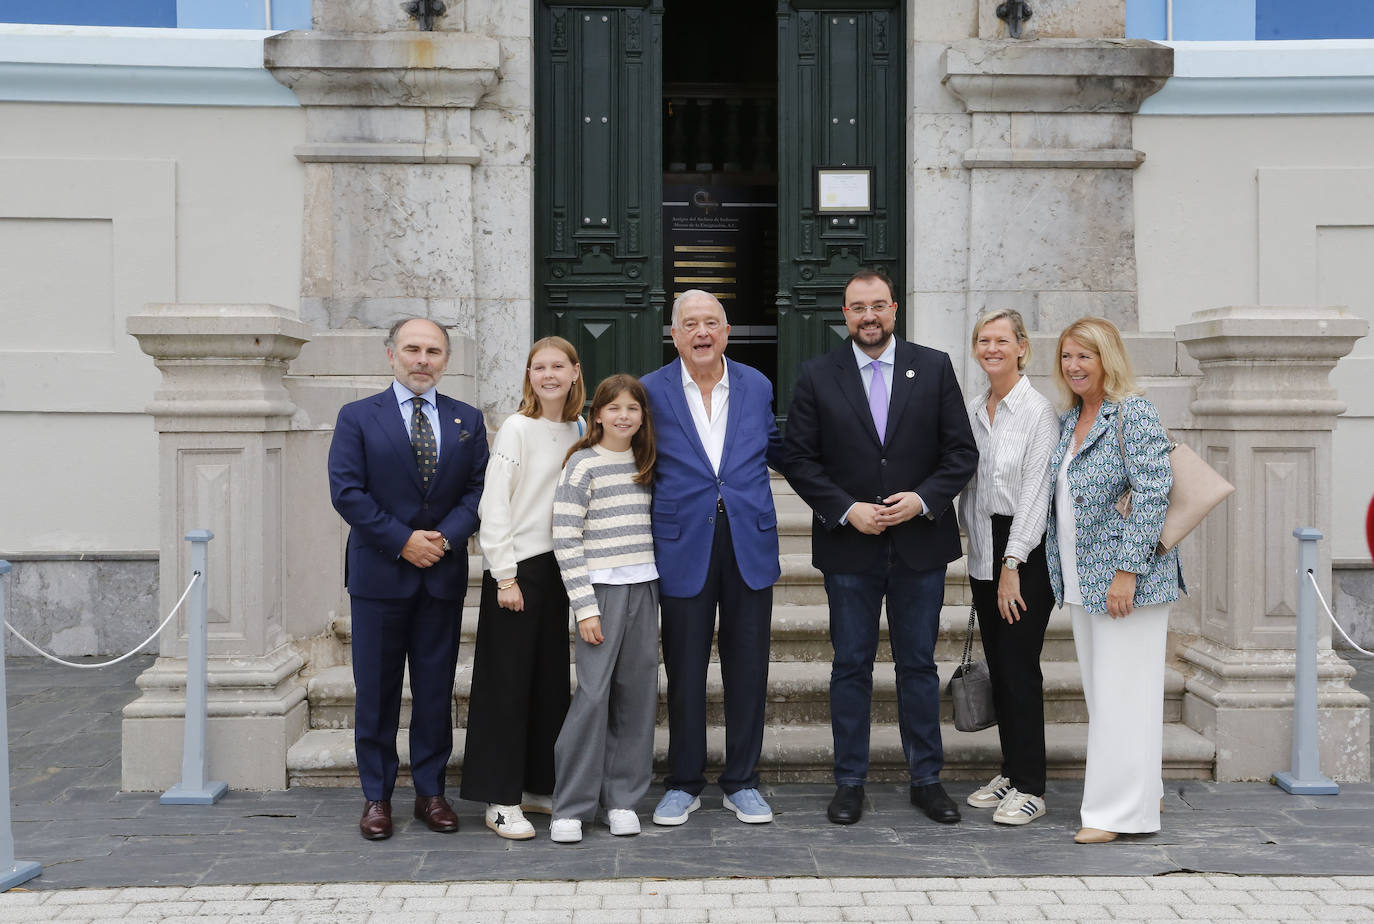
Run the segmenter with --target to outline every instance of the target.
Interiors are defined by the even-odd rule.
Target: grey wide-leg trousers
[[[598,805],[608,809],[633,809],[651,784],[658,674],[658,581],[626,585],[593,585],[601,613],[602,644],[590,645],[578,637],[575,647],[577,688],[555,746],[553,817],[593,821]]]

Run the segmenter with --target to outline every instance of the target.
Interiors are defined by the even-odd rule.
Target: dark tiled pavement
[[[537,840],[512,843],[485,829],[478,804],[459,802],[463,830],[453,835],[435,835],[405,815],[391,841],[367,844],[355,832],[362,798],[357,790],[306,789],[261,793],[233,791],[215,807],[161,806],[155,793],[119,793],[120,709],[136,695],[134,679],[152,660],[144,656],[101,671],[75,671],[25,657],[8,660],[14,834],[17,857],[41,861],[44,873],[27,888],[100,886],[508,879],[589,879],[631,877],[1155,875],[1181,871],[1329,875],[1374,873],[1374,784],[1345,784],[1339,796],[1293,797],[1268,784],[1169,783],[1163,831],[1096,848],[1073,845],[1081,783],[1053,780],[1047,796],[1051,814],[1022,830],[992,824],[989,813],[966,809],[963,824],[944,827],[928,822],[908,805],[904,786],[886,784],[869,787],[867,813],[860,824],[845,829],[829,824],[823,814],[832,788],[813,784],[766,786],[777,819],[772,825],[744,826],[719,807],[719,792],[707,790],[703,808],[681,829],[656,828],[647,820],[661,789],[657,786],[640,807],[645,829],[638,838],[614,838],[599,825],[577,846],[554,845],[547,838],[547,819],[536,816]],[[1363,658],[1357,687],[1374,694],[1374,664]],[[961,800],[976,784],[953,781],[947,788]],[[398,810],[409,792],[397,792]]]

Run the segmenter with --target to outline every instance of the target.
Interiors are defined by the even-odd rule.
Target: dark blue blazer
[[[861,573],[885,569],[888,541],[909,569],[926,570],[944,566],[963,554],[952,502],[977,470],[978,453],[961,392],[948,354],[898,339],[885,439],[879,440],[851,343],[847,339],[841,347],[802,364],[789,413],[785,443],[786,478],[813,511],[813,566],[824,573]],[[904,490],[918,493],[935,519],[919,516],[876,537],[839,522],[854,501],[874,502]]]
[[[733,361],[729,363],[730,391],[726,433],[719,477],[712,469],[685,399],[680,358],[642,378],[649,398],[657,445],[652,514],[652,528],[661,593],[676,597],[694,597],[704,585],[713,537],[717,495],[725,502],[737,564],[744,582],[755,591],[773,585],[780,575],[777,520],[770,487],[768,466],[781,467],[781,438],[772,412],[772,384],[754,368]]]
[[[407,428],[391,386],[379,394],[347,404],[339,412],[328,459],[332,505],[351,528],[347,546],[345,582],[351,595],[395,600],[412,596],[422,585],[433,598],[462,600],[467,588],[468,573],[467,540],[477,529],[479,504],[489,452],[483,417],[476,408],[438,393],[436,399],[440,425],[440,460],[428,492],[422,486]],[[454,546],[439,562],[429,568],[419,569],[399,556],[413,530],[437,530]]]

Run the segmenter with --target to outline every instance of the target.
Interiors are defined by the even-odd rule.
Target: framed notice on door
[[[871,195],[872,185],[872,170],[868,168],[836,167],[816,167],[817,213],[869,214],[873,212]]]

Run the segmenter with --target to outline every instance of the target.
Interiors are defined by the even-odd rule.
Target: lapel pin
[[[458,425],[461,425],[461,418],[454,418],[454,423]]]
[[[914,378],[914,370],[908,369],[905,374],[908,379]]]

